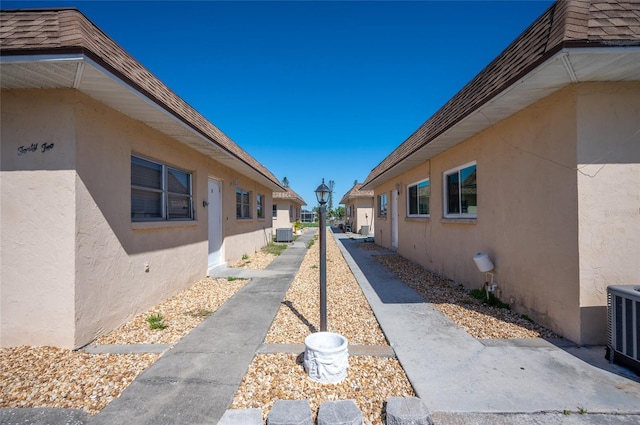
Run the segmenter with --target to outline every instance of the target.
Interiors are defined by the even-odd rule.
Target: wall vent
[[[276,242],[292,242],[293,238],[293,232],[291,228],[279,228],[277,229],[276,230]]]
[[[629,368],[640,374],[640,286],[636,285],[616,285],[608,287],[608,345],[607,350],[609,360]]]

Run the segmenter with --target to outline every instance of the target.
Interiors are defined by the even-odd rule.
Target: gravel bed
[[[151,344],[158,343],[169,344],[176,343],[211,314],[248,282],[245,278],[234,280],[205,278],[175,296],[137,316],[117,329],[95,340],[91,345],[120,344]],[[146,319],[153,314],[161,314],[164,318],[165,329],[151,329]]]
[[[91,414],[97,413],[116,397],[143,371],[159,358],[159,354],[91,354],[81,351],[75,351],[50,347],[23,347],[5,348],[0,351],[0,408],[25,408],[40,407],[82,409]]]
[[[129,386],[134,378],[156,361],[161,355],[148,353],[134,354],[90,354],[82,350],[72,350],[49,347],[36,347],[22,346],[0,349],[0,408],[63,408],[82,409],[91,414],[97,413]],[[110,344],[175,343],[201,322],[249,281],[245,280],[210,279],[206,278],[150,310],[137,316],[119,328],[94,341],[91,345]],[[163,330],[151,330],[145,318],[154,313],[161,313],[168,327]]]
[[[415,396],[414,391],[397,359],[371,356],[349,356],[348,377],[340,384],[322,384],[311,381],[304,370],[300,355],[284,354],[260,354],[255,357],[236,394],[230,408],[261,408],[265,420],[277,399],[289,400],[304,399],[309,401],[314,418],[322,401],[353,399],[362,412],[365,424],[383,424],[383,404],[390,396]],[[374,345],[389,345],[370,307],[333,237],[327,234],[327,330],[345,336],[351,344]],[[266,343],[302,344],[306,336],[319,329],[319,245],[316,241],[307,252],[265,339]]]
[[[243,380],[230,408],[261,408],[264,421],[277,400],[308,400],[315,421],[320,404],[325,401],[353,400],[362,412],[365,424],[383,424],[383,404],[390,396],[415,396],[413,389],[406,377],[404,371],[397,360],[388,358],[367,356],[349,356],[349,364],[348,375],[341,384],[320,384],[309,379],[302,364],[301,356],[290,354],[259,354],[255,358]]]
[[[508,309],[491,306],[469,296],[469,292],[461,285],[457,284],[452,280],[442,277],[407,259],[395,254],[389,255],[375,255],[374,258],[448,317],[457,325],[474,337],[480,339],[544,338],[559,338],[556,334],[550,330],[525,318],[520,314]],[[378,246],[378,250],[385,250]]]
[[[245,259],[242,259],[229,267],[236,268],[242,268],[254,270],[262,270],[266,268],[277,256],[273,254],[260,250],[255,253],[252,256]]]
[[[389,345],[367,301],[332,235],[327,234],[326,248],[327,316],[327,331],[336,332],[346,337],[350,344],[375,345]],[[306,336],[319,329],[319,243],[316,241],[307,252],[265,339],[265,343],[279,343],[302,344]]]
[[[17,347],[0,349],[0,407],[56,407],[82,409],[92,414],[97,413],[116,397],[143,371],[159,358],[159,354],[97,354],[47,347]],[[308,399],[315,417],[322,401],[353,399],[361,410],[366,424],[383,424],[383,404],[389,396],[413,396],[414,392],[399,362],[392,358],[368,356],[350,356],[348,376],[340,385],[320,384],[308,379],[299,355],[284,354],[257,354],[234,398],[231,408],[261,407],[265,419],[277,399]],[[459,285],[397,255],[375,255],[377,260],[460,326],[476,338],[516,338],[557,337],[552,331],[523,319],[518,313],[485,305],[474,299]],[[118,329],[96,340],[93,344],[175,343],[246,284],[246,280],[204,279],[188,289],[131,320]],[[351,344],[368,345],[384,345],[388,344],[367,302],[333,238],[327,234],[327,330],[343,334]],[[309,249],[265,339],[265,343],[302,344],[305,337],[319,328],[319,245],[317,241]],[[274,255],[259,251],[253,256],[237,263],[235,267],[263,269],[274,259]],[[149,314],[161,313],[168,327],[163,330],[151,330],[146,320]],[[361,249],[380,250],[385,249],[371,243],[361,243]]]

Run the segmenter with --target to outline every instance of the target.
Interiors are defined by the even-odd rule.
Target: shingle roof
[[[303,198],[301,197],[289,187],[285,187],[286,191],[287,192],[273,192],[273,198],[276,199],[280,199],[293,201],[298,203],[301,205],[307,205]]]
[[[393,167],[429,143],[527,74],[563,48],[576,47],[594,47],[640,45],[640,1],[604,1],[558,0],[471,81],[370,172],[363,185],[367,185],[379,178]]]
[[[55,9],[37,10],[7,10],[0,13],[0,51],[1,55],[29,55],[79,53],[86,55],[119,77],[161,107],[212,142],[254,169],[278,187],[282,187],[279,180],[267,169],[183,100],[119,46],[80,12],[74,9]]]
[[[340,202],[342,204],[347,204],[349,199],[360,198],[374,198],[374,190],[361,190],[362,184],[356,182],[352,188],[343,196]]]

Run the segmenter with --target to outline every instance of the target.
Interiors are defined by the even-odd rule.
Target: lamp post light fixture
[[[327,325],[326,296],[326,224],[325,220],[326,204],[331,193],[331,188],[324,184],[324,178],[321,185],[315,191],[319,205],[319,226],[320,234],[319,238],[320,260],[320,331],[312,333],[305,338],[304,366],[311,380],[322,383],[337,384],[343,381],[347,375],[348,361],[348,340],[342,335],[326,331]]]
[[[326,227],[325,218],[326,206],[331,190],[324,182],[324,178],[323,177],[322,182],[315,191],[318,203],[319,203],[319,228],[320,272],[320,331],[325,333],[327,326],[326,297],[326,234]]]

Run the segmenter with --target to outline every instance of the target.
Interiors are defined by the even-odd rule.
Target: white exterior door
[[[392,198],[391,219],[391,244],[392,248],[398,248],[398,190],[393,189],[392,194]]]
[[[222,225],[221,202],[221,182],[215,179],[209,178],[208,183],[208,244],[209,248],[208,261],[208,271],[222,263],[222,257],[221,253],[222,243]]]

